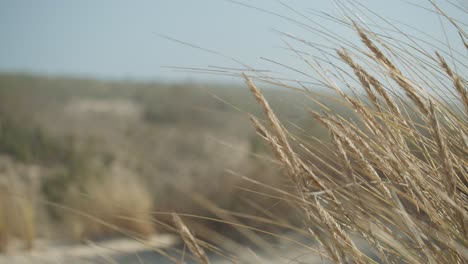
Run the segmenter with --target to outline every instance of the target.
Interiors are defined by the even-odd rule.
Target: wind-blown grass
[[[345,15],[341,18],[327,17],[331,22],[354,31],[359,43],[354,42],[291,18],[287,19],[314,32],[314,37],[323,37],[330,41],[328,47],[316,46],[295,36],[282,33],[287,41],[297,41],[320,54],[316,55],[293,48],[288,42],[289,50],[308,66],[306,77],[313,79],[305,82],[271,76],[264,72],[247,71],[241,75],[264,113],[263,117],[249,116],[260,138],[269,144],[276,158],[274,163],[281,165],[289,189],[279,189],[280,184],[273,184],[271,178],[263,182],[244,177],[250,184],[255,184],[278,194],[265,193],[248,185],[239,189],[281,201],[287,201],[293,212],[299,211],[302,224],[294,226],[273,214],[262,204],[251,198],[252,207],[257,206],[260,216],[224,210],[205,198],[196,198],[182,205],[202,204],[216,217],[207,217],[203,220],[232,225],[259,247],[269,247],[258,233],[270,235],[280,239],[289,239],[284,235],[267,231],[269,225],[293,231],[318,242],[317,248],[298,241],[290,241],[328,260],[338,263],[371,263],[377,261],[357,244],[356,238],[363,239],[378,256],[378,262],[387,263],[466,263],[468,258],[467,222],[468,164],[466,67],[466,26],[435,8],[440,17],[453,24],[462,42],[446,44],[436,39],[431,39],[432,43],[410,35],[373,13],[363,15],[372,22],[367,24],[338,2],[337,8]],[[113,182],[111,176],[99,180],[86,182],[66,198],[67,206],[86,214],[68,217],[79,238],[105,237],[110,234],[121,233],[145,237],[153,231],[152,203],[153,199],[143,184],[123,181]],[[306,128],[299,127],[298,132],[286,129],[288,120],[280,118],[271,103],[258,87],[259,83],[272,84],[299,92],[322,108],[309,111],[309,118],[328,131],[329,137],[325,140]],[[177,215],[188,217],[193,215],[179,213],[174,215],[175,224],[189,248],[202,263],[209,262],[209,252],[221,252],[219,248],[196,238]],[[181,147],[172,150],[179,159],[172,163],[165,160],[160,161],[172,175],[181,167],[181,157],[185,154],[187,160],[202,156],[206,151],[190,153],[191,136],[186,130],[182,130],[176,140]],[[189,117],[177,107],[168,112],[156,107],[144,111],[144,119],[149,123],[184,123]],[[209,181],[219,189],[210,198],[218,201],[231,187],[224,178],[216,182],[204,170],[200,170],[201,178],[190,178],[197,183],[202,182],[199,193],[207,192],[207,185],[202,181]],[[335,93],[335,97],[313,91],[306,86],[313,82]],[[330,99],[342,105],[354,115],[339,113],[326,103]],[[214,158],[211,163],[221,170],[233,161],[233,152],[228,152],[225,165]],[[0,248],[4,239],[5,222],[0,214]],[[11,148],[10,153],[31,152],[22,144]],[[168,192],[166,198],[179,205],[178,192]],[[231,234],[217,234],[210,230],[204,230],[206,234],[223,240]],[[212,118],[203,126],[216,127],[218,118]],[[364,6],[349,2],[357,10],[365,10]],[[165,144],[162,150],[166,155],[172,148]],[[27,132],[18,142],[35,134]],[[216,111],[224,111],[224,105],[217,105]],[[192,166],[187,174],[192,176],[196,166]],[[183,100],[178,100],[181,106],[190,105]],[[207,152],[215,152],[214,148],[207,147]],[[16,128],[10,134],[17,137]],[[258,228],[249,223],[261,223]],[[196,124],[202,123],[195,119],[190,121]],[[310,22],[304,15],[291,9]],[[185,145],[180,138],[190,141]],[[236,248],[236,241],[229,241]],[[201,142],[197,136],[193,141]]]
[[[467,79],[461,74],[466,72],[466,34],[463,23],[459,23],[434,5],[439,16],[451,22],[465,45],[458,51],[454,42],[443,47],[425,42],[405,33],[381,18],[382,25],[372,27],[359,21],[359,15],[352,14],[340,4],[345,18],[334,20],[354,30],[362,44],[349,42],[343,39],[341,46],[324,48],[308,45],[320,52],[322,56],[308,56],[291,48],[301,60],[311,67],[321,85],[335,91],[340,101],[357,114],[358,120],[347,119],[324,106],[322,111],[310,110],[310,116],[328,130],[331,139],[319,143],[331,150],[325,154],[321,148],[310,148],[302,137],[288,131],[272,109],[255,82],[265,82],[288,88],[293,88],[281,80],[262,75],[241,75],[265,114],[264,119],[249,116],[259,136],[270,145],[277,160],[281,163],[294,190],[289,192],[291,205],[302,209],[303,229],[319,242],[320,250],[334,263],[375,263],[368,253],[360,249],[355,242],[356,237],[364,239],[377,254],[380,263],[466,263],[468,259],[468,174]],[[303,94],[319,101],[319,97],[303,88]],[[321,35],[330,37],[327,32],[317,30]],[[331,35],[338,40],[343,37]]]

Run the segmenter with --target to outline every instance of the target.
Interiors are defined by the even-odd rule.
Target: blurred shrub
[[[0,152],[10,156],[15,159],[22,162],[45,163],[49,164],[60,161],[66,161],[70,156],[69,150],[66,144],[65,140],[53,138],[47,135],[41,128],[25,124],[19,121],[1,114],[0,115]]]
[[[68,156],[63,160],[59,169],[54,170],[44,177],[41,182],[41,191],[47,200],[54,203],[63,203],[65,199],[66,193],[71,187],[75,185],[79,186],[87,180],[88,175],[92,174],[94,169],[89,162],[95,157],[92,153],[87,150],[80,150],[73,146],[75,145],[71,143],[68,152]],[[56,219],[61,219],[61,214],[58,208],[52,205],[49,205],[48,209],[51,216]]]
[[[151,195],[141,183],[132,175],[117,174],[109,176],[93,178],[89,178],[82,186],[75,186],[67,191],[65,202],[66,205],[81,213],[77,214],[67,213],[65,216],[65,222],[70,229],[74,238],[79,240],[88,239],[98,239],[120,234],[122,234],[144,238],[148,237],[154,230],[151,215],[153,204]]]

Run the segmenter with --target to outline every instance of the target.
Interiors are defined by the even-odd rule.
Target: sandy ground
[[[169,264],[170,263],[175,263],[157,252],[163,250],[171,254],[170,248],[177,250],[179,254],[183,248],[179,239],[173,235],[159,234],[144,242],[140,242],[130,239],[124,238],[84,244],[74,244],[61,242],[37,241],[33,250],[28,252],[22,251],[11,252],[6,255],[0,255],[0,264],[5,264],[9,263],[16,264],[36,263],[40,264],[57,263],[64,263],[68,264],[83,263],[87,264],[110,263],[128,264],[153,263]],[[255,252],[247,247],[239,248],[235,259],[230,260],[213,254],[209,255],[211,263],[216,264],[241,263],[271,264],[302,263],[332,263],[324,257],[321,257],[316,243],[309,241],[302,241],[300,242],[308,245],[308,249],[286,242],[280,242],[272,244],[269,252]],[[356,245],[372,258],[377,261],[376,255],[369,249],[367,243],[360,239],[355,239]],[[176,257],[177,263],[185,263],[189,264],[196,263],[194,260],[187,257],[190,254],[185,254],[185,258]]]
[[[63,242],[37,241],[33,250],[29,251],[24,251],[10,252],[5,255],[0,255],[0,264],[14,263],[15,264],[37,263],[41,264],[52,263],[124,263],[165,263],[160,254],[156,253],[157,250],[170,247],[178,243],[178,239],[172,235],[158,234],[143,242],[133,240],[124,238],[105,241],[81,244],[74,244]],[[149,258],[153,260],[150,262],[142,260]],[[145,256],[139,257],[140,253]]]

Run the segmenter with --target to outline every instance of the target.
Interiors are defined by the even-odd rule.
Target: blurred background
[[[259,80],[267,98],[290,130],[300,136],[307,132],[317,139],[326,138],[326,132],[308,116],[307,110],[317,106],[300,93],[276,87],[268,78],[280,78],[301,88],[327,92],[303,72],[310,71],[289,45],[311,53],[309,45],[339,46],[339,41],[317,36],[329,31],[351,40],[357,39],[354,32],[330,17],[341,17],[331,1],[223,1],[215,0],[191,1],[54,1],[0,0],[0,250],[12,255],[26,248],[48,247],[50,241],[96,241],[125,236],[146,238],[172,231],[167,213],[173,212],[222,218],[281,233],[281,228],[229,216],[223,210],[267,218],[282,219],[289,223],[301,223],[291,207],[277,199],[255,193],[278,195],[267,188],[254,185],[243,176],[286,190],[290,187],[266,145],[250,126],[247,113],[261,116],[261,112],[239,74],[266,74]],[[350,11],[374,10],[417,36],[428,37],[420,31],[430,32],[430,37],[443,41],[458,36],[444,32],[444,23],[434,17],[430,2],[377,0],[345,4]],[[192,218],[186,218],[199,237],[221,241],[228,236],[238,242],[246,235],[228,225]],[[457,5],[441,2],[441,6],[457,13]],[[338,110],[342,107],[330,100],[329,105]],[[361,17],[368,23],[374,23],[369,17]]]

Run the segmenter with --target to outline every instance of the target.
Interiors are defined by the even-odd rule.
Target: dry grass
[[[359,23],[361,17],[338,4],[345,17],[330,20],[355,31],[360,43],[349,42],[340,35],[333,35],[318,28],[316,37],[326,37],[332,47],[310,47],[319,52],[317,56],[292,50],[314,75],[314,81],[336,93],[335,100],[346,106],[349,111],[356,112],[358,120],[350,120],[324,105],[322,111],[310,111],[310,117],[327,129],[330,135],[329,140],[309,142],[314,132],[303,130],[303,134],[289,132],[255,83],[264,82],[300,91],[315,102],[323,100],[307,88],[307,81],[296,87],[272,76],[265,76],[263,72],[242,76],[265,114],[263,118],[249,116],[259,136],[269,144],[291,188],[286,191],[273,187],[269,188],[279,194],[269,197],[285,200],[302,211],[302,226],[291,227],[277,219],[269,221],[265,218],[221,210],[207,201],[203,203],[220,218],[223,224],[230,223],[241,229],[249,229],[244,235],[263,244],[257,233],[262,232],[275,235],[240,223],[239,219],[243,218],[267,224],[281,225],[318,241],[320,256],[337,263],[371,263],[376,262],[355,243],[357,237],[367,241],[382,263],[466,263],[468,259],[468,169],[468,141],[466,76],[466,34],[461,26],[455,26],[465,45],[461,51],[455,49],[455,43],[419,43],[420,39],[395,29],[394,25],[378,17],[379,25],[374,31],[368,24]],[[109,176],[90,180],[70,192],[65,204],[85,214],[66,216],[76,238],[83,239],[105,237],[120,231],[126,234],[146,236],[153,232],[152,218],[148,215],[154,205],[147,189],[132,177],[120,177],[117,173]],[[174,215],[174,221],[182,237],[194,255],[204,263],[209,261],[203,249],[210,247],[196,239],[178,216]],[[7,241],[9,233],[1,230],[11,230],[8,218],[0,217],[0,242]],[[268,188],[265,184],[249,179],[249,183]],[[455,20],[440,12],[440,16],[456,24]],[[225,180],[220,180],[215,186],[224,188]],[[23,212],[20,218],[31,219],[30,214]],[[173,156],[187,154],[186,147]],[[309,246],[296,243],[315,253]],[[205,182],[201,182],[201,189],[206,189]],[[187,176],[195,171],[191,166]],[[212,178],[200,178],[204,180],[213,182]],[[160,148],[166,155],[168,148]],[[174,167],[181,167],[178,159]],[[7,202],[4,209],[15,202]]]
[[[405,73],[385,53],[391,53],[396,60],[405,62],[406,58],[392,49],[382,51],[374,42],[385,43],[383,39],[353,23],[364,45],[370,52],[351,53],[351,48],[337,51],[340,58],[352,69],[362,88],[366,92],[370,105],[343,92],[336,80],[324,78],[324,83],[339,94],[353,111],[357,112],[364,126],[357,126],[332,112],[312,112],[312,116],[330,131],[342,172],[341,177],[333,177],[316,166],[310,165],[307,156],[299,156],[291,147],[290,141],[295,140],[284,128],[250,77],[245,77],[247,84],[264,110],[269,127],[265,128],[256,118],[251,118],[258,132],[272,147],[288,173],[290,180],[296,187],[296,202],[303,208],[305,226],[320,243],[330,259],[337,263],[367,263],[374,261],[358,249],[350,236],[361,236],[379,253],[380,260],[384,263],[464,263],[468,260],[467,239],[468,217],[467,211],[468,197],[467,145],[466,136],[468,132],[465,112],[458,112],[455,104],[449,104],[424,89],[425,84],[409,76],[419,75],[434,78],[444,71],[453,82],[453,90],[466,108],[466,81],[449,67],[440,54],[429,57],[433,64],[433,71],[422,66],[417,55],[412,55],[413,68]],[[397,87],[390,82],[383,84],[365,68],[378,67],[380,76],[386,76],[393,80]],[[390,90],[400,88],[408,98],[390,94]],[[367,65],[359,65],[352,58],[368,57]],[[360,88],[351,86],[352,79],[338,80],[355,90]],[[405,114],[409,112],[417,113],[419,122]],[[340,64],[332,64],[336,69],[345,71]],[[451,94],[450,90],[439,89],[446,95]],[[312,154],[315,149],[307,149]]]
[[[199,244],[194,236],[189,229],[178,215],[174,213],[172,215],[174,223],[178,230],[182,239],[194,256],[196,256],[197,260],[202,264],[209,264],[210,262],[208,258],[208,257],[203,249]]]
[[[361,41],[361,45],[345,41],[341,35],[334,36],[344,47],[325,48],[309,45],[321,54],[315,57],[303,52],[295,54],[311,68],[322,85],[336,92],[340,101],[358,115],[359,121],[346,119],[324,106],[322,112],[310,111],[312,117],[329,131],[331,140],[319,143],[332,151],[324,153],[320,148],[311,148],[301,136],[287,131],[253,80],[270,83],[287,88],[293,87],[279,79],[263,75],[241,75],[265,114],[265,122],[254,116],[250,118],[259,135],[270,145],[295,189],[289,193],[291,205],[302,208],[304,224],[302,228],[318,241],[322,252],[331,261],[337,263],[371,263],[376,262],[355,244],[355,236],[365,239],[382,263],[466,263],[468,259],[468,161],[466,80],[462,73],[466,71],[466,48],[454,49],[455,43],[445,46],[419,43],[420,39],[405,33],[388,29],[395,27],[383,18],[375,32],[368,25],[358,23],[360,16],[349,12],[344,6],[336,5],[343,14],[348,14],[344,19],[336,18],[337,23],[354,29]],[[454,28],[464,41],[467,35],[460,25]],[[314,96],[314,100],[320,100],[307,89],[303,89],[304,96]],[[455,20],[443,13],[439,13],[453,24]],[[319,35],[330,37],[329,33],[318,29]],[[449,65],[443,56],[451,56]],[[324,158],[317,162],[316,156]],[[307,85],[299,82],[302,87]]]
[[[130,175],[112,175],[112,176],[89,180],[82,187],[81,192],[78,188],[69,191],[65,204],[81,213],[77,214],[66,213],[65,217],[65,221],[70,228],[73,238],[81,240],[107,238],[111,236],[124,234],[142,238],[147,238],[155,231],[151,215],[153,207],[152,197],[144,185],[142,185],[134,175],[131,177],[124,177]]]
[[[17,193],[10,195],[11,191],[6,186],[0,185],[0,251],[6,250],[9,243],[12,239],[19,239],[23,242],[26,249],[31,249],[36,235],[36,226],[34,209],[32,201],[24,196]]]

